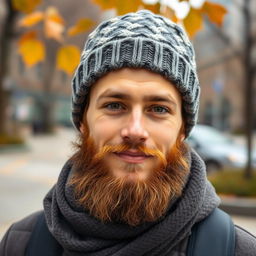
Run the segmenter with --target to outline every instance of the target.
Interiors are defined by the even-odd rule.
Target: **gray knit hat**
[[[162,16],[157,15],[145,10],[135,13],[131,13],[102,22],[89,36],[82,53],[81,60],[73,79],[72,84],[72,117],[75,127],[79,129],[87,99],[87,95],[90,87],[94,84],[96,80],[108,72],[125,67],[144,68],[160,74],[175,84],[182,97],[183,102],[183,113],[185,122],[186,136],[188,136],[196,122],[198,113],[200,88],[196,71],[195,57],[193,48],[185,33],[181,27]]]

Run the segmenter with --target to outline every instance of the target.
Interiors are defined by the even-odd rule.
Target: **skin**
[[[127,142],[132,145],[130,149],[124,152],[117,154],[113,152],[108,154],[104,160],[112,174],[116,177],[124,178],[131,181],[136,180],[145,181],[149,176],[159,165],[158,158],[139,152],[136,146],[143,145],[152,149],[158,149],[166,156],[177,140],[182,124],[182,101],[179,93],[173,84],[160,75],[143,69],[139,69],[123,68],[123,69],[109,73],[97,81],[90,93],[90,101],[88,110],[85,114],[90,136],[93,139],[97,149],[107,144],[115,145]],[[81,123],[81,132],[85,132],[85,126]]]

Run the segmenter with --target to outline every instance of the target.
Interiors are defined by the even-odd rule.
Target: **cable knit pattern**
[[[77,206],[73,197],[72,188],[66,185],[72,166],[70,161],[66,163],[62,170],[57,183],[47,195],[44,200],[44,208],[48,227],[50,231],[63,247],[66,255],[108,256],[106,255],[121,256],[139,255],[162,256],[172,255],[176,247],[189,235],[193,225],[207,216],[218,206],[219,200],[213,188],[206,178],[205,166],[200,158],[195,152],[191,152],[191,172],[181,197],[172,202],[165,216],[153,223],[147,223],[134,227],[118,223],[102,223]]]
[[[100,24],[89,36],[82,53],[81,60],[72,81],[72,116],[74,125],[79,129],[87,99],[88,90],[96,80],[108,72],[125,67],[144,68],[159,73],[175,84],[182,96],[186,123],[186,135],[188,135],[196,122],[198,113],[200,89],[196,70],[195,57],[193,48],[185,33],[181,27],[162,16],[156,15],[148,11],[143,10],[136,13],[130,13],[123,16],[113,18]]]

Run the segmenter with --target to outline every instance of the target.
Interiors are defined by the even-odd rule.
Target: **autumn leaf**
[[[223,23],[224,17],[227,12],[226,8],[225,7],[221,5],[216,3],[212,3],[207,1],[206,0],[201,9],[202,13],[206,14],[209,18],[211,22],[215,23],[216,25],[221,26]]]
[[[67,32],[69,36],[73,36],[87,31],[95,25],[95,22],[90,19],[83,18],[85,19],[80,19],[74,26],[68,29],[68,32]]]
[[[91,0],[91,2],[97,5],[103,10],[113,9],[116,8],[116,1],[118,0]]]
[[[18,42],[18,51],[20,54],[26,66],[30,67],[38,63],[39,62],[44,60],[45,56],[45,48],[43,42],[37,39],[36,34],[36,32],[32,31],[22,36]]]
[[[44,19],[44,15],[43,12],[39,11],[35,11],[37,12],[34,12],[25,16],[25,17],[20,20],[18,25],[24,27],[30,27],[38,23]]]
[[[142,0],[132,0],[134,1],[126,0],[116,0],[116,10],[118,15],[122,15],[131,12],[136,12],[143,3],[142,4]]]
[[[48,7],[46,11],[44,29],[46,37],[55,39],[56,40],[62,42],[63,40],[64,22],[64,20],[61,16],[58,11],[55,7]]]
[[[189,12],[187,16],[183,19],[183,24],[189,36],[192,37],[201,29],[202,29],[203,23],[202,17],[200,11],[201,10],[196,9],[192,7],[191,7]]]
[[[17,10],[25,13],[30,13],[40,4],[42,0],[11,0],[12,2],[13,7]]]
[[[122,15],[127,13],[130,12],[134,12],[138,10],[140,6],[142,6],[143,5],[142,0],[102,0],[91,0],[93,3],[97,5],[103,10],[115,9],[118,15]]]
[[[59,49],[57,53],[57,68],[62,70],[66,72],[66,73],[70,75],[72,74],[79,63],[80,59],[80,51],[78,47],[73,45],[67,45],[60,48]]]
[[[51,6],[47,8],[46,13],[47,18],[50,19],[50,20],[60,24],[64,24],[65,23],[63,18],[62,17],[59,13],[58,9],[55,7]]]
[[[165,11],[161,14],[164,16],[176,23],[179,21],[174,11],[174,10],[167,6],[165,9]]]
[[[154,13],[157,14],[161,13],[160,12],[160,6],[161,8],[160,2],[155,3],[157,4],[147,4],[143,3],[143,8],[149,10]]]
[[[20,45],[25,41],[31,39],[36,39],[37,37],[37,32],[35,31],[31,31],[24,33],[20,38],[18,42],[18,45]]]

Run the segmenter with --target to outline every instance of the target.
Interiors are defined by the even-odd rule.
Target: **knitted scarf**
[[[44,200],[44,208],[47,224],[50,231],[55,238],[62,246],[64,250],[64,255],[110,256],[151,255],[165,256],[170,255],[173,250],[183,239],[189,235],[193,225],[207,216],[217,207],[220,201],[215,192],[211,184],[207,181],[204,163],[196,153],[192,151],[190,159],[190,174],[183,192],[182,196],[171,203],[165,216],[157,221],[152,223],[146,223],[133,227],[124,224],[116,223],[103,223],[90,215],[90,214],[77,206],[72,192],[66,184],[73,164],[69,161],[63,167],[56,185],[49,191]]]

